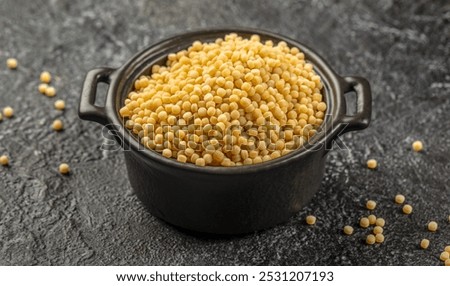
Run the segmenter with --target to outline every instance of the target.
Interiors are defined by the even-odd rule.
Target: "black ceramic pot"
[[[276,34],[254,29],[215,29],[186,33],[160,42],[139,53],[119,69],[103,68],[94,69],[87,74],[81,96],[79,111],[80,118],[97,122],[105,126],[116,135],[116,139],[124,148],[124,154],[130,183],[139,199],[146,205],[152,214],[174,225],[193,231],[220,234],[233,234],[244,233],[267,228],[286,221],[308,203],[320,186],[324,173],[325,157],[327,149],[338,135],[348,131],[364,129],[369,125],[371,113],[371,94],[368,82],[361,77],[340,77],[311,49],[296,41]],[[326,117],[319,133],[314,136],[311,144],[274,160],[255,165],[235,167],[200,167],[193,164],[184,164],[172,159],[165,158],[158,153],[143,147],[135,136],[124,127],[119,111],[137,78],[144,73],[149,73],[151,65],[164,63],[168,54],[186,48],[196,40],[204,42],[212,41],[234,31],[245,38],[253,34],[259,34],[262,40],[284,41],[291,47],[297,47],[304,53],[307,60],[312,63],[317,74],[321,76],[324,85],[323,94],[328,108]],[[347,115],[344,93],[352,91],[357,93],[357,112],[353,115]],[[98,81],[109,84],[104,106],[94,105]]]

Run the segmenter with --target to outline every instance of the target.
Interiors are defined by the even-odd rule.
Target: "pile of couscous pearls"
[[[49,97],[54,97],[56,94],[56,88],[50,85],[52,78],[51,74],[47,71],[43,71],[40,75],[39,79],[41,83],[38,86],[38,91],[43,94]],[[12,118],[14,115],[14,110],[11,106],[7,106],[2,109],[2,113],[0,113],[0,123],[3,119],[3,117],[8,118]],[[18,68],[18,63],[17,59],[13,58],[8,58],[6,61],[6,65],[10,70],[14,70]],[[61,120],[57,119],[52,123],[52,130],[59,131],[63,130],[63,124]],[[69,174],[69,167],[67,163],[62,163],[58,168],[59,172],[64,175]],[[5,154],[0,155],[0,165],[5,166],[9,166],[10,162],[9,157]],[[56,110],[65,110],[65,102],[62,100],[55,100],[54,106]]]
[[[261,42],[259,36],[254,35],[249,39],[245,39],[235,34],[230,34],[211,43],[194,42],[188,49],[168,55],[166,66],[154,65],[150,75],[143,75],[134,83],[134,90],[130,92],[120,113],[126,120],[125,126],[138,136],[143,145],[160,153],[165,157],[172,158],[184,163],[193,163],[199,166],[238,166],[262,163],[280,157],[300,147],[315,134],[318,126],[323,122],[327,106],[321,94],[322,84],[320,77],[314,72],[312,64],[307,63],[303,53],[297,47],[288,47],[284,41],[276,44],[271,41]]]

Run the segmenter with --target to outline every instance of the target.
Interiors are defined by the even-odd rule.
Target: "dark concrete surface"
[[[445,245],[450,244],[450,188],[450,86],[449,63],[450,5],[445,1],[276,1],[101,1],[44,1],[2,0],[0,6],[0,108],[10,104],[15,110],[14,118],[0,122],[0,153],[7,153],[12,161],[9,168],[0,167],[0,265],[236,265],[300,265],[442,265],[438,258]],[[316,49],[340,75],[362,75],[371,81],[373,93],[373,122],[366,131],[345,135],[343,140],[349,149],[330,152],[322,187],[311,203],[287,223],[265,231],[234,238],[197,237],[171,227],[146,212],[130,188],[121,152],[100,151],[102,140],[100,125],[78,120],[77,108],[81,86],[86,72],[97,66],[118,67],[135,53],[165,37],[188,30],[218,26],[245,26],[262,28],[294,38]],[[369,231],[356,227],[358,218],[369,213],[363,206],[367,199],[377,200],[378,206],[374,213],[386,219],[385,244],[368,246],[362,240]],[[38,93],[39,73],[44,69],[52,72],[58,93],[52,100]],[[396,193],[403,193],[414,208],[413,215],[401,214],[401,207],[392,203]],[[66,127],[62,133],[51,132],[50,124],[55,118],[62,118]],[[62,161],[70,163],[72,174],[65,178],[56,171]],[[16,56],[20,65],[16,71],[6,70],[5,59]],[[413,153],[410,147],[414,139],[424,140],[425,152]],[[364,165],[368,157],[379,160],[379,169],[371,172]],[[54,110],[53,103],[57,98],[66,100],[67,109],[63,112]],[[431,219],[440,223],[437,233],[427,233],[426,224]],[[306,226],[304,221],[306,214],[314,214],[319,219],[316,226]],[[349,237],[342,235],[342,227],[347,224],[355,226],[355,234]],[[432,244],[428,250],[419,250],[418,243],[423,238],[429,238]]]

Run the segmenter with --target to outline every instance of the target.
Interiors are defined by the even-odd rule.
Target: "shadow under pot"
[[[80,118],[105,125],[124,149],[124,155],[130,183],[137,196],[153,215],[173,225],[198,232],[218,234],[240,234],[268,228],[286,221],[310,201],[319,188],[323,177],[327,151],[337,136],[349,131],[365,129],[369,124],[371,113],[371,95],[369,83],[361,77],[340,77],[313,50],[294,40],[272,33],[255,29],[212,29],[202,31],[192,32],[166,39],[137,54],[119,69],[99,68],[92,70],[87,74],[81,96],[79,111]],[[163,157],[155,151],[143,147],[139,142],[137,136],[124,127],[124,119],[120,116],[119,111],[138,77],[143,74],[150,74],[151,67],[155,64],[164,64],[169,53],[175,53],[190,46],[194,41],[211,42],[230,33],[237,33],[245,39],[256,33],[263,40],[284,41],[291,47],[297,47],[303,52],[307,61],[313,64],[315,72],[320,76],[323,84],[322,94],[327,105],[327,115],[317,133],[308,144],[281,157],[258,164],[234,167],[198,166]],[[105,102],[103,106],[94,105],[98,82],[109,84]],[[348,116],[344,93],[356,92],[357,109],[355,114]]]

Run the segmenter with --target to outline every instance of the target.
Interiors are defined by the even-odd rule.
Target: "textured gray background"
[[[16,111],[15,118],[0,123],[0,153],[7,153],[11,159],[10,168],[0,168],[0,265],[75,265],[176,264],[189,265],[220,264],[409,265],[441,265],[438,256],[446,244],[450,244],[450,227],[447,218],[450,213],[449,165],[450,143],[450,86],[449,63],[450,8],[446,1],[346,1],[335,4],[331,1],[107,1],[96,5],[89,1],[45,1],[1,0],[0,5],[0,107],[11,105]],[[121,152],[102,152],[99,148],[102,142],[100,125],[80,121],[77,116],[78,97],[85,73],[96,66],[118,67],[135,53],[165,37],[191,29],[229,25],[262,28],[294,38],[316,49],[341,75],[356,74],[368,78],[373,88],[373,122],[369,129],[343,137],[349,150],[332,151],[329,155],[325,178],[321,188],[311,204],[288,222],[272,229],[240,237],[226,238],[197,237],[179,231],[148,214],[133,194],[128,182]],[[379,205],[375,213],[386,218],[386,243],[369,247],[363,243],[364,231],[358,228],[352,237],[343,236],[340,231],[345,224],[355,225],[359,217],[369,213],[362,206],[367,199],[375,199]],[[37,93],[39,74],[44,69],[51,71],[58,91],[57,98],[50,99]],[[396,193],[403,193],[415,209],[412,215],[406,217],[392,200]],[[60,176],[56,169],[61,161],[68,161],[73,171],[70,177]],[[62,118],[67,126],[63,133],[51,132],[50,125],[55,118]],[[8,56],[17,57],[20,65],[17,71],[8,71],[3,63]],[[409,151],[413,139],[423,139],[426,151],[420,154]],[[370,156],[380,161],[378,171],[370,171],[363,166]],[[313,228],[304,224],[304,216],[311,213],[317,216],[319,222]],[[426,222],[436,219],[441,229],[436,233],[426,232]],[[53,102],[58,98],[66,100],[66,112],[54,111]],[[425,236],[431,240],[430,250],[418,249],[418,242]]]

